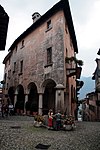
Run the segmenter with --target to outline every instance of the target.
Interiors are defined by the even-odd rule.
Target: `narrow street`
[[[35,150],[38,148],[34,148],[39,144],[49,145],[48,146],[49,148],[47,149],[52,150],[100,150],[100,122],[80,122],[82,121],[76,122],[76,129],[73,131],[53,131],[49,130],[46,128],[37,128],[33,126],[33,117],[21,116],[10,116],[10,117],[2,119],[0,116],[0,150]]]

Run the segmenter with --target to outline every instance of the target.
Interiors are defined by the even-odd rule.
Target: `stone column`
[[[25,107],[26,103],[28,100],[28,94],[25,94],[25,98],[24,109],[24,114],[26,114],[26,110]]]
[[[15,94],[14,101],[14,107],[15,109],[15,105],[17,101],[17,94]]]
[[[38,112],[41,116],[42,115],[43,103],[43,93],[39,93],[39,103]]]
[[[64,113],[64,86],[62,84],[58,84],[56,87],[56,93],[55,106],[55,111],[57,112],[59,110],[62,112],[60,113]]]

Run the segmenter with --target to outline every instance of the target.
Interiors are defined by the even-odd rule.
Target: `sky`
[[[100,57],[97,54],[98,51],[100,46],[100,18],[100,0],[69,0],[72,17],[76,36],[78,48],[78,51],[77,58],[83,60],[84,64],[82,68],[82,74],[80,75],[87,77],[92,76],[95,70],[96,66],[96,64],[95,59]],[[58,2],[59,0],[11,0],[0,0],[0,3],[10,17],[9,20],[8,30],[5,51],[0,51],[0,82],[3,78],[4,70],[4,66],[2,63],[4,58],[7,54],[10,47],[15,40],[21,34],[32,24],[32,15],[34,12],[38,12],[42,15],[51,8],[54,4]]]

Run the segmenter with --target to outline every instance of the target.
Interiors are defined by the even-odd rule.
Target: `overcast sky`
[[[95,59],[98,57],[97,53],[99,49],[100,45],[100,0],[69,0],[72,17],[76,35],[78,47],[79,52],[77,56],[78,59],[82,59],[84,63],[82,72],[82,76],[92,76],[93,72],[95,71],[96,65]],[[8,14],[10,18],[9,22],[7,38],[6,45],[6,50],[4,51],[0,51],[0,80],[4,79],[3,78],[4,66],[2,62],[4,58],[8,52],[8,48],[11,46],[15,39],[29,27],[32,23],[32,17],[31,17],[34,12],[38,12],[42,15],[48,10],[56,3],[60,0],[0,0],[0,3]]]

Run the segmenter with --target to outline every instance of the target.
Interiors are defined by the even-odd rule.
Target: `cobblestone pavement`
[[[76,122],[76,129],[73,131],[53,131],[49,130],[46,128],[37,128],[33,126],[33,117],[21,116],[11,116],[5,119],[0,118],[0,150],[36,150],[36,145],[41,144],[50,145],[49,150],[100,150],[100,122]]]

